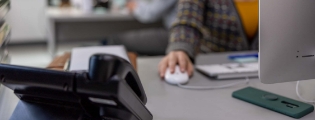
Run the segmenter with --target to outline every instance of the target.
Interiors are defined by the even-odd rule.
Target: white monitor
[[[315,79],[315,10],[315,0],[260,0],[260,34],[259,32],[260,40],[259,53],[260,69],[259,76],[262,83],[268,83],[266,84],[285,82],[302,80]]]

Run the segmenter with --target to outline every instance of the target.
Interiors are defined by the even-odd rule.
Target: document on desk
[[[84,70],[88,70],[89,62],[90,57],[95,54],[106,54],[115,55],[119,57],[123,58],[129,62],[130,62],[126,50],[124,46],[119,46],[119,45],[117,46],[104,46],[86,47],[80,47],[72,49],[71,58],[70,62],[69,71],[75,71]]]

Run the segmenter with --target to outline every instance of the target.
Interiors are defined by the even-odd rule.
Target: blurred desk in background
[[[163,26],[161,22],[150,24],[144,24],[139,22],[130,14],[112,13],[108,12],[102,13],[85,13],[76,9],[72,8],[49,8],[46,10],[48,29],[48,42],[47,40],[48,47],[48,51],[52,58],[56,55],[57,45],[59,41],[72,40],[77,40],[75,41],[84,40],[101,40],[108,36],[128,31],[147,28],[161,27]]]

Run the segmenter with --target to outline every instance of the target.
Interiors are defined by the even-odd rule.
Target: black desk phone
[[[69,72],[35,68],[2,64],[0,64],[0,82],[7,87],[13,90],[17,97],[21,100],[18,104],[10,119],[15,120],[21,119],[26,120],[57,119],[90,120],[152,120],[153,116],[145,106],[147,99],[144,90],[137,74],[129,62],[117,56],[104,54],[96,54],[90,57],[89,71],[83,71]]]

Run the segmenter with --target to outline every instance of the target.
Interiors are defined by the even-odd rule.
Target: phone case
[[[235,98],[263,107],[282,114],[295,118],[300,118],[314,111],[314,107],[312,105],[301,102],[288,98],[275,94],[261,90],[255,88],[249,87],[233,92],[232,96]]]

